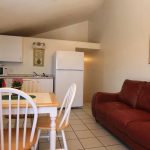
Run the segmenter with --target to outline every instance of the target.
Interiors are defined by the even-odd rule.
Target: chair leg
[[[34,148],[35,146],[35,150],[37,149],[40,136],[41,132],[41,129],[38,129],[37,138],[36,142]]]
[[[63,140],[64,150],[68,150],[68,148],[65,135],[64,130],[61,130],[62,138]]]

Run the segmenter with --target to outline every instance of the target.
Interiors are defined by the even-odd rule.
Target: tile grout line
[[[99,140],[91,131],[88,126],[86,126],[86,125],[79,117],[76,113],[75,114],[81,122],[87,127],[88,131],[90,131],[90,133],[103,145],[100,147],[105,147],[106,149],[106,146],[100,141]],[[87,115],[91,118],[89,119],[92,119],[92,115],[91,117],[86,111],[85,112],[83,108],[83,112],[87,114],[85,115]],[[80,142],[80,137],[79,139],[77,135],[76,135],[79,140]],[[98,147],[91,147],[94,148],[100,148]],[[89,139],[87,138],[82,138],[85,139]],[[80,130],[83,131],[85,130]],[[82,144],[81,141],[80,143]],[[76,134],[76,133],[75,132],[75,134]],[[90,137],[89,136],[89,138],[90,138]],[[84,146],[83,145],[83,147],[84,147]],[[89,149],[90,149],[90,148],[89,147]]]
[[[93,134],[93,132],[91,131],[92,129],[89,129],[89,127],[81,120],[85,126],[89,129],[90,132],[95,136],[95,137],[103,146],[101,146],[106,148],[106,150],[109,150],[107,149],[107,146],[104,145],[104,144],[98,139],[98,137],[104,137],[104,136],[98,136],[98,137],[96,135]],[[88,114],[94,121],[95,119],[91,116]],[[96,121],[94,123],[96,123],[97,124]],[[84,111],[86,113],[86,111]],[[115,145],[117,145],[116,143]],[[108,136],[108,135],[105,135]],[[90,106],[91,107],[91,106]],[[84,109],[83,110],[84,110]],[[94,130],[94,129],[93,130]],[[96,130],[96,129],[95,129]]]
[[[99,147],[103,147],[107,150],[109,150],[106,148],[108,147],[104,145],[98,138],[98,137],[93,134],[91,130],[86,124],[86,123],[82,121],[82,120],[75,111],[74,113],[73,111],[73,116],[74,114],[77,118],[71,120],[80,120],[84,126],[85,125],[87,128],[87,130],[78,130],[81,131],[90,131],[90,132],[93,136],[94,137],[103,145]],[[84,150],[85,150],[85,149],[80,140],[80,139],[76,133],[76,132],[73,128],[71,123],[70,126],[71,127],[74,134],[75,134],[78,141],[82,146]],[[93,119],[94,121],[94,118],[87,113],[83,108],[81,112],[83,111],[87,116],[88,116],[90,117],[86,119]],[[88,139],[93,137],[88,137],[90,138],[80,138],[83,139]],[[92,149],[94,148],[100,148],[98,147],[92,147]],[[87,149],[91,149],[91,148],[85,148]],[[105,136],[101,136],[99,137],[103,137]],[[120,144],[116,144],[114,145],[118,145]],[[93,124],[95,123],[90,123]],[[110,144],[109,146],[111,146]]]
[[[101,128],[101,125],[97,123],[91,113],[90,105],[84,105],[86,106],[80,109],[74,109],[74,111],[71,111],[72,115],[72,119],[70,117],[70,121],[71,120],[77,120],[77,123],[76,121],[68,124],[70,124],[70,130],[65,130],[65,135],[67,131],[68,132],[72,132],[72,134],[68,134],[68,139],[66,138],[67,141],[72,141],[76,140],[79,144],[80,148],[79,146],[78,150],[86,150],[101,149],[101,148],[106,150],[110,150],[111,146],[112,148],[116,148],[112,146],[121,145],[123,144],[115,144],[107,145],[107,142],[105,146],[101,141],[101,138],[108,136],[110,135],[105,135],[103,137],[103,132],[101,135],[101,131],[100,134],[101,136],[97,136],[95,135],[100,135],[95,133],[97,132],[95,131],[92,132],[92,130],[98,130],[97,126],[98,124]],[[95,147],[89,147],[94,145],[89,145],[88,149],[87,147],[86,149],[86,144],[82,144],[81,140],[83,139],[88,139],[91,138],[95,138],[101,145],[102,146]],[[91,133],[86,136],[88,137],[86,138],[85,138],[86,132],[85,133],[82,133],[78,135],[78,131],[80,132],[85,131],[89,131]],[[60,138],[58,138],[58,144],[62,149],[63,145],[63,144]],[[76,125],[82,125],[86,127],[86,129],[83,128],[83,130],[79,130],[77,129],[82,129],[77,126],[73,126]],[[72,147],[72,142],[70,146],[74,149],[75,148],[77,148],[73,146]],[[92,124],[96,126],[92,126],[89,124]],[[90,137],[90,134],[93,136],[93,137]],[[77,146],[76,145],[74,142],[73,145]],[[108,133],[110,133],[107,129]],[[101,137],[100,139],[97,138]],[[110,134],[111,135],[113,136],[114,135]],[[85,115],[85,119],[84,117]],[[87,119],[86,117],[87,115]],[[92,121],[93,119],[93,123]],[[81,138],[80,137],[81,134]],[[75,135],[75,139],[74,137]],[[109,147],[110,145],[110,149]],[[105,131],[104,133],[105,134]],[[83,137],[82,135],[83,134]]]
[[[93,135],[103,146],[100,147],[105,147],[106,149],[106,146],[94,135],[86,124],[81,120],[82,122],[88,129]],[[92,116],[91,116],[84,111],[84,108],[83,111],[93,119]],[[97,148],[99,148],[98,146]]]
[[[109,146],[120,145],[122,144],[118,144],[108,145],[107,146],[102,143],[98,138],[99,137],[103,137],[105,136],[98,136],[94,135],[92,131],[90,130],[93,130],[91,129],[80,119],[82,122],[94,136],[103,146],[101,147],[104,147],[108,150],[107,147]],[[84,112],[89,116],[91,117],[89,118],[96,120],[91,116],[83,109]],[[105,137],[108,136],[110,135],[106,135]],[[107,132],[111,133],[108,131],[107,131]],[[96,121],[95,123],[97,124]],[[95,130],[97,129],[93,129],[94,130]],[[91,124],[92,124],[92,123],[91,122]],[[94,123],[93,122],[93,124],[94,124]]]
[[[78,140],[81,145],[83,149],[84,150],[85,150],[84,147],[80,141],[74,130],[71,125],[70,123],[70,125],[71,127]]]
[[[94,135],[98,141],[100,141],[104,146],[107,150],[108,150],[108,148],[109,146],[122,145],[122,141],[121,144],[117,144],[109,145],[105,146],[98,138],[99,137],[105,137],[103,136],[99,136],[97,137]],[[108,130],[107,130],[110,134],[112,136],[113,136],[111,132]],[[92,130],[88,128],[88,125],[87,127],[85,123],[85,125],[90,131]],[[91,118],[93,117],[88,114]],[[85,112],[83,108],[83,110],[86,114],[86,110]],[[109,135],[105,135],[108,136],[109,136]],[[90,107],[91,107],[91,106],[90,105]],[[94,118],[94,120],[95,120],[95,119]],[[81,121],[82,121],[82,120],[81,119]],[[84,125],[84,122],[83,123]],[[115,138],[116,138],[116,137],[115,136]],[[117,140],[118,140],[118,139],[117,138]],[[120,140],[119,139],[119,141],[120,141]],[[130,149],[129,148],[129,150],[130,150]]]

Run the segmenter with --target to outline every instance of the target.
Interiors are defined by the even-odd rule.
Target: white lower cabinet
[[[40,88],[41,92],[53,92],[53,78],[47,79],[43,78],[45,79],[29,79],[31,80],[35,80]],[[11,87],[12,83],[12,78],[8,78],[10,79],[6,79],[5,78],[6,84],[7,87]],[[17,78],[19,78],[18,76]],[[25,79],[27,79],[26,77]]]
[[[36,81],[37,81],[38,85],[40,86],[41,92],[53,92],[53,79],[32,79]]]
[[[12,78],[8,78],[10,79],[5,79],[6,85],[6,87],[12,87]]]

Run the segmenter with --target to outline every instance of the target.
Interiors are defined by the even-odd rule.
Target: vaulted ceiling
[[[1,0],[0,3],[0,34],[19,35],[25,36],[29,36],[54,29],[72,24],[80,22],[86,20],[99,8],[103,1],[104,0]]]

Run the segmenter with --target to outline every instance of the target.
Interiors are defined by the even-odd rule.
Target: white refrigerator
[[[61,104],[63,100],[66,93],[68,89],[72,83],[76,83],[77,87],[77,89],[73,105],[71,106],[74,107],[82,107],[83,105],[83,82],[84,64],[84,54],[83,52],[67,51],[57,51],[55,57],[55,92],[57,99]]]

